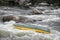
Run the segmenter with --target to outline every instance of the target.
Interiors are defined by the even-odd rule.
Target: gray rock
[[[32,11],[33,14],[43,14],[42,11],[37,10],[39,9],[34,8]]]

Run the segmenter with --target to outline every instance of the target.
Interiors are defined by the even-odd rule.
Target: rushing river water
[[[32,10],[34,8],[36,8],[34,7],[32,7],[32,9],[28,9],[27,10],[18,8],[19,7],[2,7],[4,6],[0,7],[0,36],[1,36],[0,40],[59,40],[60,38],[60,31],[59,33],[60,29],[60,8],[56,9],[53,8],[54,7],[36,7],[37,8],[43,10],[42,12],[44,13],[40,15],[32,15]],[[51,28],[51,30],[52,34],[49,35],[45,34],[37,33],[30,30],[28,31],[19,30],[14,28],[13,24],[16,23],[14,21],[6,22],[3,24],[1,19],[3,18],[1,17],[5,15],[18,15],[19,16],[20,15],[25,16],[29,18],[36,19],[41,19],[43,21],[37,21],[33,23],[39,25],[46,27]],[[52,8],[54,9],[52,10],[51,11]],[[7,8],[7,9],[6,10],[6,8]]]

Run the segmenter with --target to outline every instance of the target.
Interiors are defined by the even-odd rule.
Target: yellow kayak
[[[13,25],[18,29],[23,30],[34,30],[34,31],[39,33],[50,34],[51,32],[49,31],[51,30],[45,27],[38,26],[30,24],[25,24],[21,23],[17,23]]]

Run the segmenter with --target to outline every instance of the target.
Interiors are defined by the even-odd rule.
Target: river
[[[0,33],[1,36],[2,34],[2,39],[1,37],[0,40],[59,40],[60,38],[60,8],[56,9],[53,7],[45,7],[47,6],[43,7],[32,7],[32,9],[21,9],[18,7],[7,7],[1,6],[0,9],[0,32],[3,32],[1,33],[3,34]],[[13,25],[15,22],[16,21],[5,22],[5,24],[3,24],[1,20],[3,15],[4,17],[6,15],[15,15],[19,16],[20,15],[25,16],[29,18],[36,19],[41,19],[43,21],[37,21],[33,23],[39,25],[46,27],[51,28],[51,30],[52,34],[50,35],[43,34],[37,33],[30,31],[26,31],[14,29]],[[33,8],[37,8],[41,10],[42,10],[43,14],[39,15],[32,15],[32,10]],[[52,9],[54,10],[51,10]],[[8,30],[8,31],[7,32],[7,30]]]

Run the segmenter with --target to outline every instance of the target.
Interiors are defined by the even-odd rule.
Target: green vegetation
[[[13,1],[9,0],[11,1],[5,0],[0,0],[0,6],[14,6],[16,4],[15,1],[11,0]]]
[[[48,2],[46,3],[57,5],[59,6],[60,4],[60,0],[45,0]]]
[[[51,4],[55,5],[60,6],[60,0],[30,0],[32,3],[33,4],[37,3],[46,2],[49,4]]]
[[[30,3],[32,3],[32,5],[37,4],[42,2],[46,2],[50,4],[56,5],[60,6],[60,0],[30,0]],[[5,0],[0,0],[0,5],[11,5],[9,6],[14,5],[12,6],[17,5],[19,5],[19,3],[16,3],[15,0],[9,0],[11,1]]]
[[[8,5],[8,2],[5,0],[0,0],[0,5]]]

